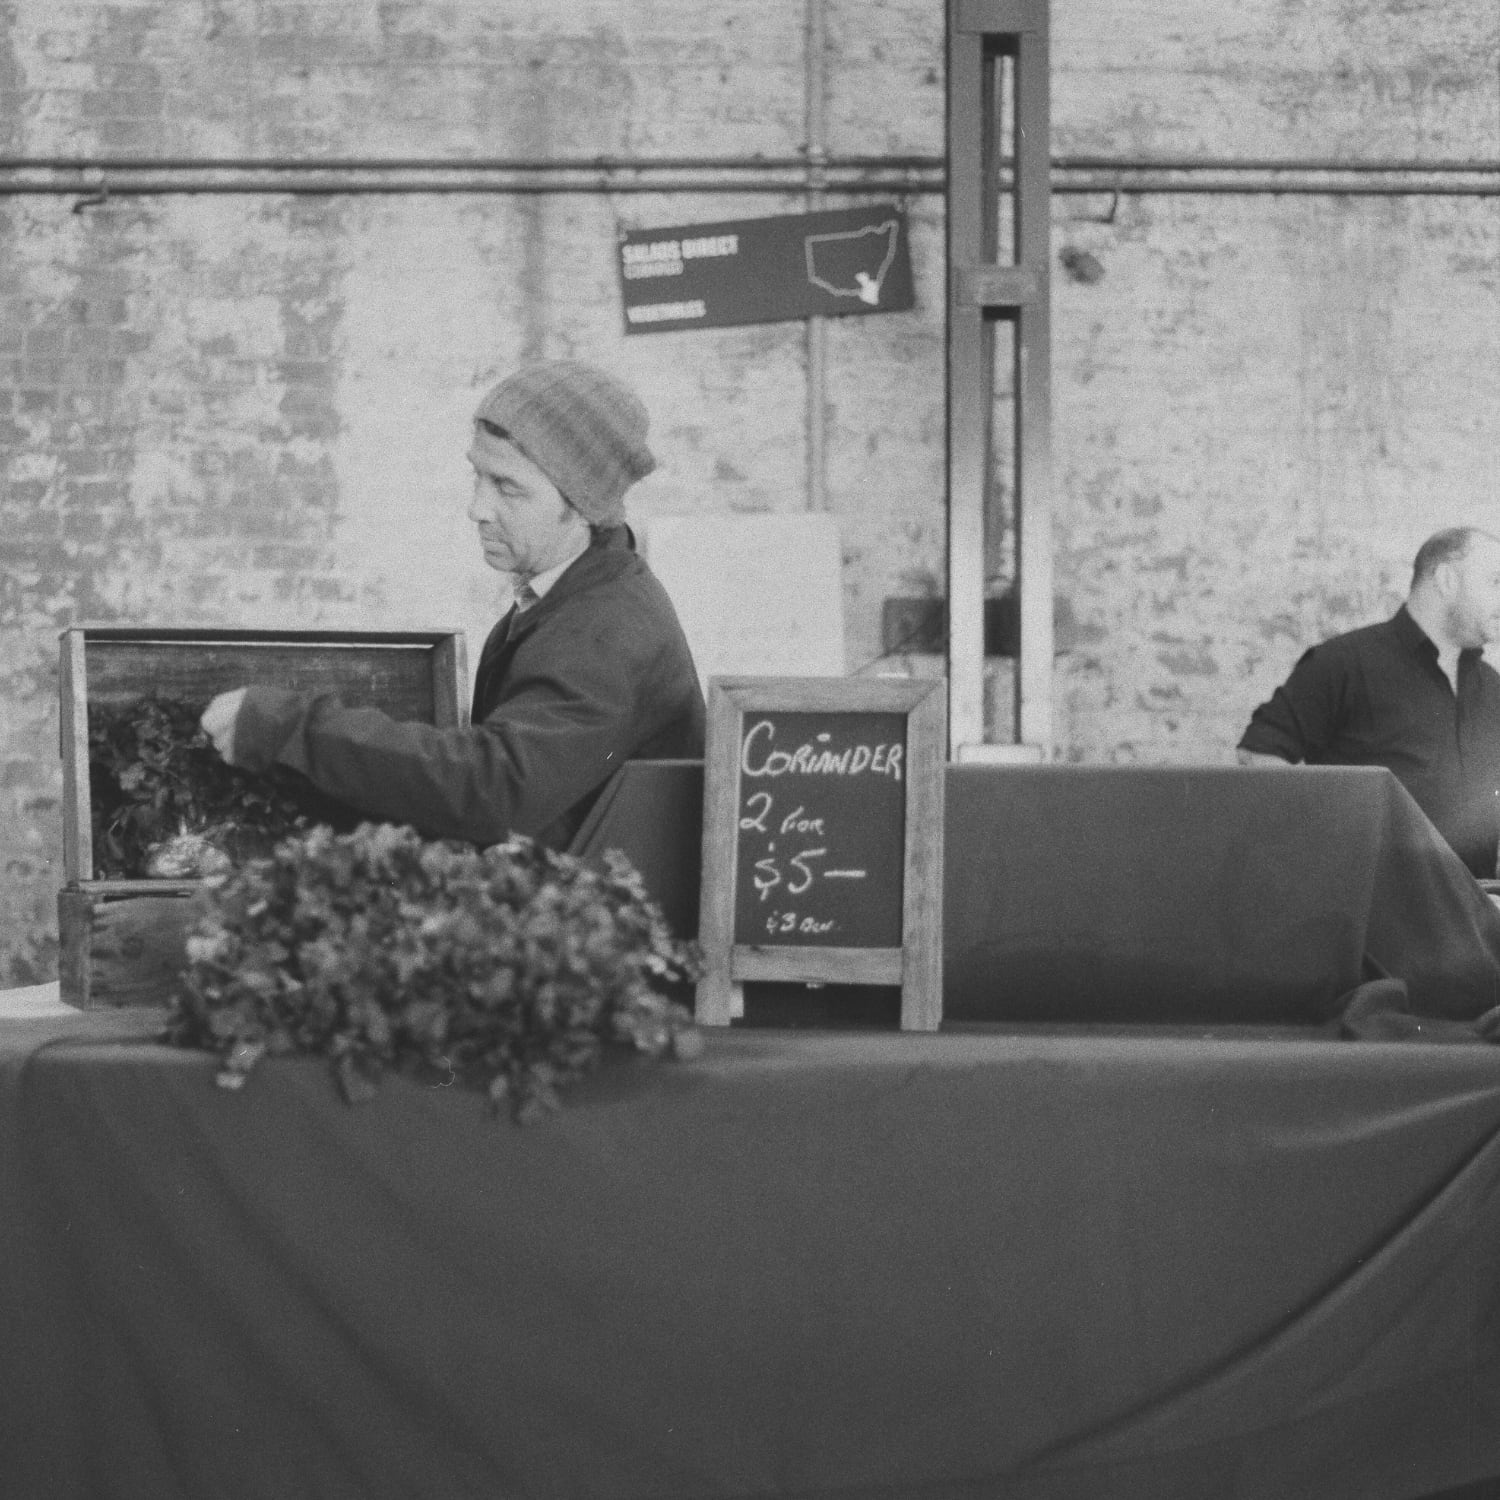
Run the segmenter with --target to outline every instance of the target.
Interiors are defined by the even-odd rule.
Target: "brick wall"
[[[797,325],[622,339],[612,258],[615,227],[795,210],[800,199],[750,196],[222,195],[119,198],[86,207],[70,196],[0,196],[0,983],[45,978],[60,855],[55,633],[73,621],[486,626],[501,601],[464,522],[466,422],[478,389],[523,356],[576,355],[611,363],[649,393],[662,467],[639,491],[637,513],[801,508],[805,494],[804,335]],[[1086,760],[1224,760],[1243,719],[1309,640],[1392,607],[1417,540],[1440,523],[1497,520],[1494,461],[1500,417],[1500,219],[1493,199],[1151,198],[1058,198],[1054,241],[1093,253],[1105,274],[1089,285],[1055,275],[1058,584],[1076,622],[1059,663],[1059,755]],[[698,0],[347,0],[285,5],[261,0],[0,1],[0,149],[11,154],[260,157],[793,153],[803,141],[803,6]],[[1055,152],[1500,158],[1500,16],[1491,0],[1055,0]],[[913,197],[918,311],[829,325],[828,497],[844,528],[849,659],[859,665],[878,652],[880,600],[942,574],[942,203]],[[942,145],[941,7],[930,0],[830,0],[826,67],[831,151],[937,154]]]

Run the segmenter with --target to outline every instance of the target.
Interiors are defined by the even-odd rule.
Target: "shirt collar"
[[[1393,618],[1392,624],[1402,641],[1410,648],[1434,660],[1438,660],[1439,654],[1437,646],[1412,616],[1403,603]],[[1459,657],[1460,662],[1468,662],[1481,658],[1484,647],[1470,647],[1461,649]]]
[[[1415,650],[1436,658],[1438,654],[1436,645],[1416,621],[1403,603],[1398,609],[1392,621],[1392,625],[1404,644]]]
[[[586,535],[584,541],[575,552],[556,565],[529,578],[514,577],[518,610],[529,608],[547,594],[571,565],[589,548],[590,540]],[[521,597],[522,585],[529,585],[531,598],[523,603]]]

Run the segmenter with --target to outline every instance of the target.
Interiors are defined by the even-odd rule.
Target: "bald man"
[[[1394,773],[1470,870],[1481,879],[1495,877],[1500,793],[1500,676],[1483,658],[1483,647],[1500,636],[1500,538],[1465,526],[1437,532],[1417,551],[1409,597],[1392,619],[1335,637],[1307,651],[1271,698],[1256,709],[1238,747],[1240,762],[1386,766]]]

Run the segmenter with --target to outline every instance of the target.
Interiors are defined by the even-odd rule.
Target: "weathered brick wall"
[[[1404,595],[1416,545],[1440,525],[1472,523],[1500,530],[1500,359],[1500,199],[1482,197],[1284,197],[1127,198],[1107,224],[1108,199],[1058,200],[1054,242],[1093,252],[1106,272],[1093,286],[1056,278],[1059,590],[1070,598],[1081,627],[1075,649],[1060,661],[1058,742],[1068,759],[1223,761],[1248,716],[1314,639],[1388,614]],[[1126,4],[1057,6],[1056,152],[1421,161],[1500,159],[1500,9],[1488,3],[1256,3],[1204,6],[1188,0],[1126,0]]]
[[[1268,215],[1266,199],[1147,199],[1123,204],[1115,224],[1060,223],[1068,242],[1093,250],[1107,270],[1098,284],[1059,286],[1059,584],[1081,622],[1074,650],[1061,661],[1061,740],[1070,759],[1225,760],[1253,705],[1269,694],[1308,643],[1389,613],[1406,593],[1412,556],[1423,538],[1445,524],[1500,525],[1495,477],[1500,391],[1496,368],[1498,224],[1484,230],[1482,200],[1304,198],[1279,202]],[[1128,307],[1109,283],[1116,277],[1130,288]]]
[[[1073,618],[1058,665],[1056,752],[1073,760],[1226,761],[1247,717],[1310,641],[1390,612],[1404,593],[1415,546],[1436,527],[1469,522],[1500,529],[1500,358],[1500,200],[1490,197],[1145,196],[1112,203],[1108,195],[1054,200],[1054,246],[1091,252],[1105,275],[1086,285],[1053,268],[1057,588]],[[1486,0],[1357,0],[1334,7],[1316,0],[1053,0],[1053,153],[1065,155],[1500,162],[1500,9]],[[910,6],[880,25],[854,4],[837,6],[831,83],[838,149],[941,150],[941,95],[925,85],[933,53],[930,28]],[[900,547],[935,568],[934,534],[918,526]]]
[[[622,339],[612,258],[615,227],[795,210],[801,200],[750,196],[428,196],[156,196],[80,208],[66,195],[0,198],[0,983],[44,977],[60,861],[55,632],[75,620],[485,627],[499,600],[464,522],[466,421],[477,389],[522,356],[571,354],[611,363],[649,392],[662,468],[641,488],[637,512],[800,508],[805,502],[804,339],[797,325]],[[1094,253],[1106,274],[1090,286],[1056,275],[1058,581],[1078,624],[1060,668],[1059,753],[1081,759],[1223,759],[1243,717],[1310,639],[1393,605],[1416,540],[1439,523],[1492,517],[1499,404],[1500,222],[1495,200],[1286,198],[1126,198],[1057,200],[1056,240]],[[253,0],[0,0],[0,150],[14,155],[511,156],[793,153],[803,140],[803,5],[696,0],[361,0],[295,5]],[[1500,157],[1500,16],[1491,0],[1214,0],[1055,0],[1054,150],[1232,155]],[[912,199],[919,310],[829,326],[829,500],[844,525],[849,656],[857,665],[879,651],[879,601],[942,569],[942,216],[933,196]],[[932,0],[830,0],[826,68],[832,152],[939,153],[942,143],[941,6]]]

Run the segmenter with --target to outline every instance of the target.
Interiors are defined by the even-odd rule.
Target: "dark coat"
[[[567,845],[607,778],[629,758],[701,758],[704,742],[704,702],[690,652],[667,594],[619,528],[600,535],[532,609],[502,618],[485,643],[476,679],[471,728],[443,728],[395,720],[376,709],[347,708],[330,694],[311,697],[275,688],[249,688],[235,731],[235,761],[254,770],[278,763],[301,772],[320,789],[370,818],[411,825],[424,836],[456,838],[487,846],[519,832],[558,848]]]

